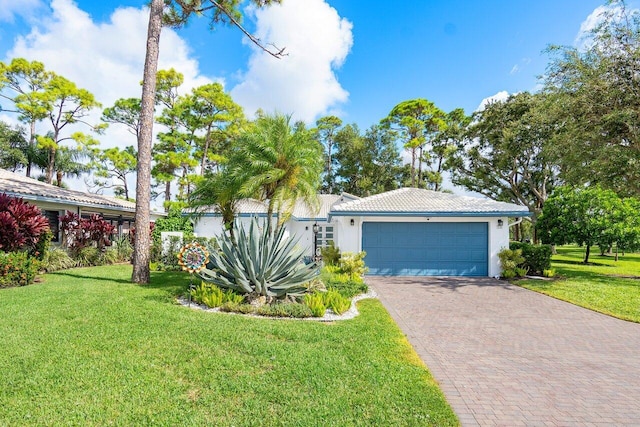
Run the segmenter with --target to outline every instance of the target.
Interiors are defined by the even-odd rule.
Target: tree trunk
[[[46,169],[45,175],[45,179],[46,183],[51,184],[53,183],[53,177],[55,169],[55,160],[56,150],[52,148],[50,148],[48,154],[48,163]]]
[[[36,142],[36,123],[33,119],[30,123],[30,134],[29,145],[31,152],[32,156],[34,152],[35,154]],[[27,162],[26,169],[26,177],[31,177],[31,174],[32,158],[29,158]]]
[[[138,151],[136,197],[136,212],[135,217],[136,233],[134,247],[132,283],[150,283],[150,269],[149,265],[150,257],[150,201],[152,132],[156,86],[156,76],[158,64],[159,46],[162,23],[164,0],[152,0],[150,4],[150,11],[143,81],[140,120],[140,130],[138,140]]]
[[[411,187],[414,188],[416,187],[415,183],[416,181],[415,177],[415,173],[416,169],[415,170],[416,154],[416,148],[411,148],[411,153],[412,157],[411,162],[410,176],[411,180]]]
[[[165,192],[164,199],[165,197],[165,202],[169,202],[171,198],[171,181],[167,181],[165,184]],[[165,211],[168,211],[168,203],[165,203]]]
[[[423,153],[423,148],[421,145],[418,149],[418,169],[416,187],[418,188],[422,188],[423,178],[422,173]]]
[[[585,255],[584,264],[587,264],[589,259],[590,253],[590,246],[592,245],[586,244],[586,250]]]

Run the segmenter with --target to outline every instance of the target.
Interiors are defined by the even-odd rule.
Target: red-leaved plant
[[[30,204],[22,199],[9,196],[0,192],[0,250],[6,252],[12,252],[26,250],[31,253],[35,251],[41,236],[44,236],[49,229],[49,222],[42,214],[39,208]]]
[[[77,251],[85,247],[95,245],[100,251],[106,246],[111,246],[110,236],[115,232],[115,227],[96,214],[92,214],[89,218],[81,218],[78,214],[68,211],[67,214],[60,218],[61,228],[64,234],[64,239],[63,243],[73,251]]]

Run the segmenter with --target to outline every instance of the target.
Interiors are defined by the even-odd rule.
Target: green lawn
[[[151,286],[137,286],[128,282],[132,268],[123,265],[69,270],[45,275],[41,284],[0,290],[0,426],[37,425],[194,425],[276,426],[423,425],[446,426],[459,424],[434,380],[378,300],[364,300],[359,303],[361,314],[356,319],[328,324],[306,321],[262,319],[193,310],[175,304],[173,296],[184,291],[189,280],[182,273],[154,272]]]
[[[588,265],[583,264],[584,254],[584,248],[573,246],[558,247],[558,254],[553,257],[552,266],[563,279],[551,281],[532,280],[518,281],[519,285],[590,309],[630,321],[640,322],[640,254],[628,254],[619,257],[617,262],[613,256],[601,256],[597,250],[591,254]]]

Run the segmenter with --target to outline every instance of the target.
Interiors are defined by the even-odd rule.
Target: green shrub
[[[517,242],[510,242],[510,250],[521,250],[524,261],[517,266],[525,268],[532,273],[543,273],[544,269],[549,269],[551,265],[552,250],[550,245],[535,245],[527,243]]]
[[[247,314],[254,313],[256,309],[255,307],[249,304],[242,304],[234,303],[229,301],[220,306],[220,310],[224,312],[232,312],[236,313]]]
[[[364,259],[367,253],[363,251],[358,253],[351,253],[347,252],[342,254],[340,258],[339,265],[341,272],[349,275],[352,279],[356,277],[362,277],[368,270],[365,264]]]
[[[219,307],[227,303],[236,304],[241,304],[244,300],[244,296],[237,293],[230,289],[223,290],[217,286],[202,281],[199,285],[190,290],[191,300],[197,303],[206,305],[211,308]]]
[[[101,254],[97,247],[90,246],[86,246],[74,251],[72,257],[78,266],[88,267],[91,266],[95,266],[100,264],[100,258]]]
[[[34,249],[29,253],[41,262],[44,259],[50,247],[51,240],[53,237],[53,235],[49,228],[46,228],[40,235]]]
[[[105,250],[101,252],[97,261],[98,265],[107,265],[114,264],[120,262],[120,260],[117,249],[112,247],[110,247]]]
[[[28,255],[27,252],[0,252],[0,288],[4,288],[18,286],[25,286],[31,284],[39,270],[40,264],[37,259]]]
[[[312,310],[307,305],[300,303],[289,303],[277,302],[272,304],[268,304],[261,306],[256,310],[256,314],[273,317],[307,318],[313,316]]]
[[[168,240],[167,246],[163,248],[161,243],[160,245],[158,261],[159,266],[161,265],[163,271],[179,271],[182,269],[178,262],[178,254],[183,246],[183,242],[181,238],[177,236],[170,236]]]
[[[322,293],[318,292],[310,293],[304,295],[304,304],[309,307],[314,317],[323,317],[325,314],[327,308],[324,302],[324,297]]]
[[[321,279],[327,288],[331,288],[339,292],[343,296],[350,299],[357,295],[368,292],[368,288],[361,276],[356,276],[352,278],[348,273],[341,273],[340,267],[334,266],[326,266],[322,268]]]
[[[128,235],[122,235],[114,239],[112,246],[116,251],[118,259],[118,262],[130,262],[133,254],[133,246],[130,239]]]
[[[502,269],[502,277],[507,279],[515,277],[517,275],[516,268],[520,265],[524,263],[524,258],[522,255],[522,249],[516,249],[514,250],[506,248],[500,251],[498,255]]]
[[[543,276],[548,278],[552,278],[555,277],[556,273],[555,269],[554,269],[550,268],[552,269],[547,269],[543,270]]]
[[[224,294],[220,288],[216,286],[208,286],[208,292],[205,292],[202,297],[202,303],[207,306],[211,308],[215,308],[220,306],[223,304]]]
[[[326,307],[331,309],[336,314],[340,315],[347,311],[351,307],[351,303],[350,299],[343,296],[340,292],[332,288],[323,294],[324,299],[324,303]]]
[[[50,248],[45,254],[44,258],[41,263],[41,269],[47,272],[50,272],[72,268],[76,266],[76,262],[70,257],[66,250],[58,248]]]
[[[190,291],[191,300],[199,304],[203,304],[203,297],[208,291],[208,289],[209,285],[208,285],[203,282],[200,283],[200,284],[192,288]]]
[[[519,277],[524,277],[527,275],[528,271],[528,269],[527,268],[517,267],[515,269],[516,276]]]
[[[339,248],[336,247],[332,240],[329,245],[321,249],[322,260],[326,266],[337,266],[339,263],[341,255]]]

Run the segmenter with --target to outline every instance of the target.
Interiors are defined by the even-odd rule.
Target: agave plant
[[[211,250],[208,267],[200,271],[200,276],[206,281],[211,282],[221,287],[233,289],[242,293],[253,293],[267,297],[277,297],[304,292],[306,288],[302,284],[311,280],[319,274],[319,266],[315,264],[306,265],[303,261],[304,255],[303,249],[297,246],[297,239],[285,238],[283,226],[274,234],[269,233],[266,227],[260,229],[257,219],[253,218],[248,231],[241,225],[234,225],[235,242],[224,232],[218,239],[219,250]]]

